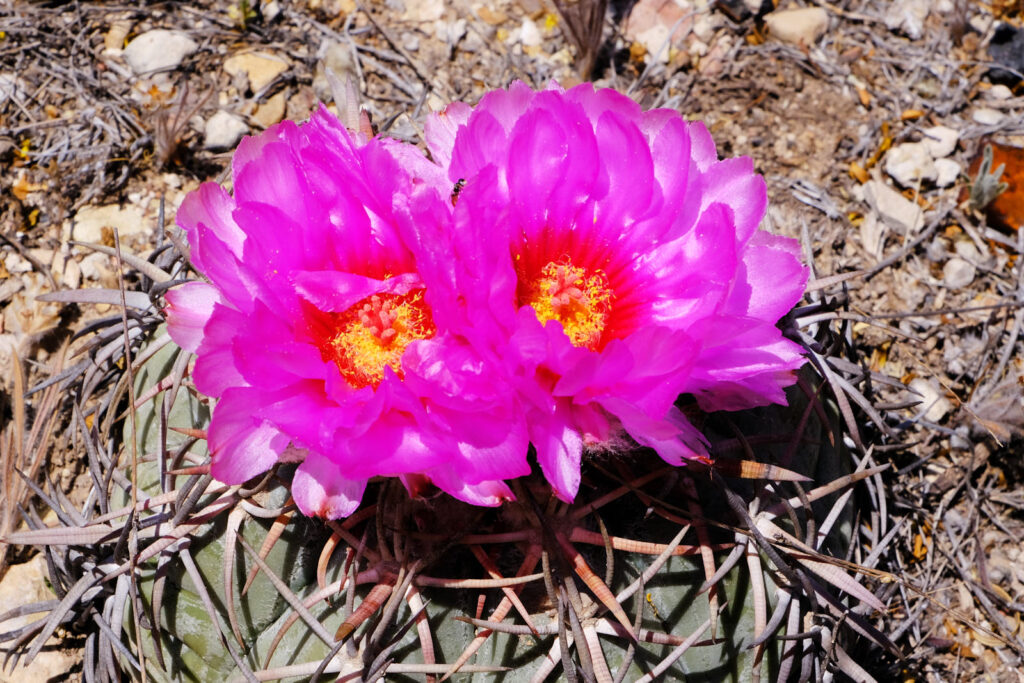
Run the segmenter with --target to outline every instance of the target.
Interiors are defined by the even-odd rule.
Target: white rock
[[[972,119],[978,124],[992,126],[1000,124],[1006,118],[1004,114],[996,110],[988,108],[978,108],[972,114]]]
[[[444,12],[445,4],[443,0],[405,0],[405,12],[403,18],[408,21],[422,23],[431,22],[440,19]]]
[[[161,29],[155,29],[142,34],[131,41],[125,49],[123,56],[132,70],[137,74],[176,69],[180,65],[184,58],[198,50],[198,44],[192,40],[184,32]]]
[[[956,161],[951,159],[943,158],[935,161],[934,164],[937,172],[937,176],[935,182],[938,187],[947,187],[953,184],[958,179],[961,169],[960,164]]]
[[[82,275],[86,280],[101,281],[108,274],[112,272],[110,261],[110,257],[104,254],[94,252],[89,254],[82,258],[80,265]]]
[[[971,284],[975,278],[977,273],[976,267],[970,262],[958,257],[953,257],[947,261],[943,268],[943,284],[950,289],[961,289]]]
[[[520,30],[520,41],[523,46],[528,47],[540,46],[543,42],[543,38],[536,24],[530,18],[525,17],[522,22]]]
[[[104,228],[112,230],[116,229],[120,239],[143,232],[149,228],[145,221],[140,207],[130,204],[123,206],[114,204],[102,206],[84,206],[75,214],[72,236],[75,240],[94,243],[102,243]]]
[[[933,158],[938,159],[948,156],[954,152],[959,139],[959,131],[945,126],[935,126],[923,130],[924,137],[922,141]]]
[[[951,401],[945,396],[945,392],[941,389],[936,381],[919,377],[912,380],[909,385],[910,389],[922,397],[922,404],[916,407],[917,410],[925,410],[924,417],[931,422],[937,422],[947,415],[953,408]]]
[[[937,176],[937,171],[928,149],[923,143],[915,142],[911,142],[898,145],[889,150],[885,158],[885,171],[903,187],[914,187],[921,181],[934,181]]]
[[[929,12],[929,0],[899,0],[891,5],[885,15],[886,26],[892,31],[900,30],[913,40],[919,39],[922,35],[925,21]]]
[[[769,35],[780,41],[793,44],[811,46],[824,34],[828,27],[829,19],[827,11],[819,7],[794,9],[778,11],[767,14],[764,19]]]
[[[982,260],[981,255],[973,242],[965,240],[961,240],[956,242],[954,249],[958,256],[973,263],[976,263]]]
[[[240,117],[223,110],[219,110],[206,121],[204,129],[204,148],[211,150],[221,150],[234,147],[249,130],[248,126]]]
[[[922,224],[922,210],[920,206],[906,198],[880,180],[872,180],[864,185],[865,199],[878,216],[891,227],[905,234],[910,234],[917,230]]]
[[[877,259],[881,255],[885,229],[883,224],[874,212],[869,212],[861,223],[860,228],[860,235],[861,243],[866,252]]]
[[[250,90],[255,94],[269,85],[282,73],[288,69],[288,63],[283,59],[273,54],[265,52],[251,52],[232,56],[224,62],[224,70],[230,75],[235,77],[244,75],[248,82]]]
[[[54,593],[47,585],[47,571],[45,561],[41,555],[37,555],[31,562],[11,566],[0,583],[0,602],[5,610],[36,602],[55,599]],[[0,681],[34,681],[67,680],[73,676],[69,673],[81,660],[81,656],[69,652],[62,647],[58,637],[51,637],[47,644],[29,665],[18,665],[11,671],[5,668],[0,674]],[[4,622],[4,628],[11,631],[42,618],[37,613],[13,618]]]
[[[1000,100],[1006,100],[1014,96],[1012,92],[1006,85],[1000,84],[993,85],[987,92],[986,95],[989,99]]]

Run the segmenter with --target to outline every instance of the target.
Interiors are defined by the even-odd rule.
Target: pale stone
[[[432,22],[441,18],[444,13],[445,3],[441,0],[405,0],[405,12],[403,18],[408,21],[421,23]]]
[[[916,407],[917,411],[924,410],[924,418],[931,422],[938,422],[952,410],[953,406],[951,401],[946,397],[944,392],[936,381],[919,377],[912,380],[909,385],[910,390],[921,396],[922,404]]]
[[[943,158],[935,161],[934,163],[937,173],[935,184],[939,187],[947,187],[955,183],[959,176],[961,171],[960,164],[955,160]]]
[[[889,150],[885,158],[885,171],[903,187],[915,187],[922,181],[934,181],[938,175],[932,158],[927,148],[923,143],[911,142],[898,145]]]
[[[953,257],[946,262],[943,269],[943,284],[950,289],[961,289],[971,284],[975,278],[977,273],[976,267],[970,262],[958,257]]]
[[[261,127],[266,128],[279,122],[283,119],[286,109],[286,101],[284,92],[283,91],[276,94],[263,103],[259,105],[253,115],[253,118]]]
[[[906,198],[880,180],[872,180],[864,185],[864,192],[866,201],[889,226],[905,234],[910,234],[921,226],[922,216],[922,210],[920,206]]]
[[[184,59],[198,49],[198,44],[182,32],[162,29],[155,29],[142,34],[132,40],[124,50],[124,58],[134,73],[141,74],[159,71],[172,70],[178,67]]]
[[[56,597],[46,584],[47,573],[45,559],[39,554],[31,562],[11,566],[0,583],[0,603],[5,611],[18,606],[55,599]],[[68,680],[71,671],[81,660],[81,656],[62,649],[58,638],[52,637],[45,648],[38,654],[28,666],[4,667],[0,672],[0,683],[21,683],[32,681]],[[10,631],[45,617],[47,613],[43,612],[15,618],[4,622],[5,630]],[[4,350],[0,350],[0,358],[5,355]],[[0,341],[0,347],[6,346]]]
[[[204,131],[204,148],[211,150],[221,150],[234,147],[249,130],[248,126],[240,117],[223,110],[219,110],[205,122]]]
[[[869,211],[861,223],[860,228],[860,235],[861,243],[866,252],[872,256],[877,258],[881,253],[884,239],[884,229],[883,225],[875,213]]]
[[[70,237],[78,241],[93,243],[101,243],[103,239],[103,229],[116,230],[122,240],[128,236],[145,232],[149,227],[144,219],[142,210],[137,206],[129,204],[123,206],[111,205],[82,207],[76,214],[70,232]]]
[[[978,108],[972,114],[972,119],[979,124],[989,126],[994,126],[999,124],[1007,117],[1003,113],[993,109],[987,108]]]
[[[792,44],[810,46],[823,36],[828,27],[829,19],[827,11],[819,7],[804,8],[776,11],[765,16],[764,20],[770,36],[780,41]]]
[[[936,159],[949,156],[955,149],[959,139],[959,131],[942,125],[932,127],[922,130],[924,137],[922,141],[931,156]]]
[[[1011,98],[1014,95],[1008,86],[1001,84],[996,84],[989,89],[986,94],[988,98],[996,100],[1006,100]]]
[[[224,71],[234,77],[242,75],[247,79],[250,90],[254,93],[258,93],[271,83],[281,74],[288,69],[289,65],[287,61],[273,54],[264,52],[250,52],[232,56],[224,62]]]
[[[522,22],[520,29],[520,41],[523,46],[528,47],[537,47],[543,44],[543,38],[540,31],[535,23],[530,18],[525,17]]]
[[[885,14],[886,27],[893,31],[899,30],[913,40],[919,40],[923,34],[924,24],[929,12],[931,0],[897,0],[888,9]]]

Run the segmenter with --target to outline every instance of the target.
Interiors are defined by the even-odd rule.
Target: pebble
[[[886,14],[885,22],[890,31],[900,30],[912,40],[919,40],[923,33],[924,24],[929,12],[929,4],[932,0],[899,0],[890,6]]]
[[[925,144],[918,142],[909,142],[894,146],[885,156],[885,171],[903,187],[915,187],[920,181],[936,181],[937,171],[930,153]]]
[[[864,218],[860,226],[860,235],[861,243],[866,252],[877,259],[882,254],[882,246],[884,242],[884,226],[879,220],[877,214],[870,212]]]
[[[977,273],[976,267],[970,262],[958,257],[953,257],[947,261],[943,268],[943,284],[950,289],[961,289],[971,284],[975,278]]]
[[[937,172],[937,176],[935,182],[938,187],[947,187],[955,183],[959,176],[961,171],[960,165],[957,161],[950,159],[943,158],[935,161],[934,164]]]
[[[198,49],[198,44],[181,31],[155,29],[142,34],[132,40],[124,50],[123,56],[131,69],[138,75],[158,71],[172,70],[178,67],[184,59]]]
[[[891,227],[898,230],[904,234],[910,234],[917,230],[922,224],[922,210],[920,206],[906,198],[880,180],[871,180],[863,186],[866,200],[879,217]]]
[[[802,44],[809,46],[815,43],[827,30],[829,19],[827,11],[819,7],[813,7],[770,12],[764,18],[770,36],[782,42],[798,45]]]
[[[286,107],[285,93],[283,91],[276,94],[263,103],[259,105],[253,114],[253,118],[261,127],[266,128],[279,122],[284,118]]]
[[[74,240],[92,243],[102,243],[104,229],[117,230],[119,237],[123,240],[128,236],[144,232],[148,229],[141,209],[133,204],[127,204],[123,206],[111,205],[82,207],[75,215],[72,236]],[[69,223],[68,230],[72,230]]]
[[[26,87],[23,81],[12,74],[6,73],[0,73],[0,105],[12,98],[19,102],[25,100]]]
[[[959,131],[945,126],[933,126],[922,131],[924,135],[922,142],[926,147],[929,153],[933,158],[938,159],[949,156],[955,149],[959,139]]]
[[[1000,124],[1006,118],[1004,114],[996,110],[988,108],[978,108],[972,114],[972,119],[977,123],[982,125],[993,126]]]
[[[85,279],[93,281],[102,281],[107,274],[111,273],[110,257],[104,254],[94,252],[85,256],[81,259],[80,266],[81,274]]]
[[[404,4],[405,8],[403,20],[420,23],[432,22],[441,18],[444,12],[445,5],[443,0],[405,0]]]
[[[234,77],[244,76],[248,80],[249,89],[254,93],[258,93],[273,82],[278,76],[288,69],[288,62],[273,54],[264,52],[251,52],[232,56],[224,62],[224,71]]]
[[[1013,97],[1013,93],[1007,85],[999,84],[995,84],[987,91],[986,95],[989,99],[1000,100],[1007,100]]]
[[[524,17],[520,29],[520,42],[525,47],[537,47],[543,44],[543,38],[540,31],[537,26],[529,17]]]
[[[6,610],[17,606],[54,599],[54,595],[47,585],[47,572],[45,560],[42,555],[38,555],[27,563],[14,565],[9,568],[0,584],[0,603]],[[81,660],[81,656],[63,649],[54,636],[28,666],[19,665],[12,670],[5,668],[0,672],[0,683],[30,681],[67,680],[71,672]],[[14,630],[38,619],[39,615],[27,615],[7,620],[4,624],[5,630]]]
[[[132,27],[132,22],[128,20],[116,20],[111,23],[110,27],[104,37],[104,52],[108,54],[115,55],[122,54],[125,46],[125,41]]]
[[[219,110],[206,121],[204,129],[204,148],[210,150],[222,150],[232,148],[249,132],[249,127],[240,117],[223,110]]]
[[[936,381],[919,377],[912,380],[909,385],[910,389],[920,395],[922,399],[922,404],[914,408],[918,410],[925,409],[924,418],[931,422],[938,422],[952,410],[953,406],[951,401],[945,396],[945,392],[941,389]]]

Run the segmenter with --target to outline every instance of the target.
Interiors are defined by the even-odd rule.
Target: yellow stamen
[[[557,319],[574,346],[596,350],[601,344],[602,336],[610,314],[614,294],[603,271],[599,270],[590,273],[566,260],[560,263],[550,262],[541,271],[539,276],[527,290],[523,303],[532,307],[541,323]]]
[[[375,295],[361,301],[342,313],[332,314],[328,324],[329,331],[320,346],[323,357],[336,363],[343,377],[352,387],[378,386],[383,379],[385,367],[389,367],[401,377],[401,358],[407,346],[413,341],[433,337],[436,331],[429,310],[423,300],[423,290],[417,290],[404,295],[385,294]]]

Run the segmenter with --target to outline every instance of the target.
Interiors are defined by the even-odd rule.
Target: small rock
[[[287,119],[295,121],[302,121],[308,119],[313,108],[316,104],[316,98],[312,90],[307,87],[302,87],[293,95],[287,100],[286,115]]]
[[[102,281],[106,276],[112,272],[110,264],[110,258],[104,254],[94,252],[89,254],[82,258],[80,265],[81,274],[85,279],[93,281]]]
[[[982,125],[993,126],[1000,124],[1005,118],[1004,114],[996,110],[988,108],[978,108],[972,114],[972,119],[977,123]]]
[[[924,24],[929,12],[929,0],[899,0],[891,5],[885,15],[886,26],[892,31],[899,30],[913,40],[919,40],[923,33]]]
[[[953,257],[946,262],[943,269],[943,284],[950,289],[961,289],[971,284],[975,278],[977,271],[975,266],[971,263],[958,257]]]
[[[73,223],[73,239],[80,241],[94,243],[103,243],[104,229],[116,230],[121,240],[128,236],[144,232],[148,228],[141,209],[131,204],[123,206],[113,204],[102,206],[84,206],[76,213]]]
[[[912,380],[908,386],[914,392],[920,395],[923,403],[915,408],[919,410],[925,410],[924,415],[925,419],[931,422],[938,422],[952,410],[953,406],[950,400],[945,396],[945,392],[941,389],[936,381],[919,377]]]
[[[802,44],[808,46],[812,45],[827,31],[829,18],[827,11],[819,7],[812,7],[772,12],[764,17],[769,35],[780,41],[797,45]]]
[[[142,34],[132,40],[124,50],[124,58],[134,73],[139,74],[176,69],[186,57],[198,50],[198,45],[183,32],[161,29],[155,29]]]
[[[1013,92],[1006,85],[1000,84],[995,84],[987,91],[986,95],[989,99],[1000,100],[1006,100],[1013,97]]]
[[[924,138],[922,141],[929,153],[933,158],[938,159],[948,156],[955,150],[959,137],[959,131],[945,126],[935,126],[923,130]]]
[[[928,149],[923,143],[911,142],[894,146],[885,156],[885,171],[903,187],[913,187],[922,181],[934,181],[937,176],[937,171]]]
[[[881,255],[884,238],[884,227],[874,212],[869,212],[861,223],[860,228],[860,234],[861,244],[867,253],[876,258]]]
[[[906,198],[880,180],[872,180],[864,185],[865,199],[883,221],[893,228],[900,231],[904,234],[911,234],[919,228],[922,222],[922,210],[920,206]]]
[[[204,148],[210,150],[221,150],[234,147],[249,130],[248,126],[240,117],[223,110],[219,110],[206,121],[204,129]]]
[[[276,94],[263,103],[259,105],[253,114],[253,118],[261,127],[266,128],[279,122],[284,118],[286,107],[286,101],[284,92],[283,91]]]
[[[281,8],[277,0],[264,0],[261,4],[261,14],[265,22],[272,22],[281,12]]]
[[[4,73],[0,73],[0,105],[12,98],[18,102],[22,102],[25,98],[26,90],[26,86],[24,82],[12,74]]]
[[[38,555],[29,562],[11,566],[0,583],[0,602],[5,610],[31,603],[55,599],[54,593],[48,588],[46,563],[42,555]],[[72,676],[68,673],[81,661],[81,656],[70,653],[61,647],[58,639],[54,636],[28,666],[17,666],[12,671],[0,670],[0,682],[66,680]],[[6,630],[14,630],[45,616],[37,613],[10,619],[3,624]]]
[[[408,21],[420,23],[432,22],[441,18],[444,13],[445,5],[443,0],[404,0],[405,10],[403,18]]]
[[[958,178],[960,174],[961,168],[959,163],[952,159],[942,158],[933,162],[937,172],[935,183],[938,187],[947,187],[953,184]]]
[[[543,38],[536,24],[529,17],[524,17],[520,30],[520,42],[525,47],[537,47],[543,44]]]
[[[234,77],[243,75],[247,78],[250,90],[254,93],[258,93],[271,83],[282,73],[288,69],[288,63],[278,56],[264,52],[251,52],[232,56],[224,62],[224,71]]]

